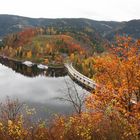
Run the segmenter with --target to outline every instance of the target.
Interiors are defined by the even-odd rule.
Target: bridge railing
[[[65,66],[68,70],[69,73],[76,79],[80,82],[93,89],[97,88],[96,87],[96,83],[94,81],[87,77],[82,74],[73,68],[72,64],[71,63],[69,64],[66,63]]]
[[[69,64],[70,63],[66,63],[65,66],[68,70],[69,73],[76,79],[87,86],[88,86],[93,89],[96,89],[97,85],[98,86],[95,82],[95,81],[92,80],[79,72],[75,69],[73,67],[71,63]],[[133,97],[131,100],[131,101],[132,104],[136,104],[137,103],[136,98],[137,97]]]

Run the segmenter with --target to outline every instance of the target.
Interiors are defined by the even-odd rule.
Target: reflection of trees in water
[[[55,77],[61,77],[67,75],[67,72],[65,68],[56,68],[58,69],[52,68],[48,68],[46,75],[46,76]]]
[[[9,60],[4,58],[0,58],[0,63],[10,68],[16,72],[21,74],[25,76],[32,77],[34,77],[40,75],[54,77],[59,77],[67,75],[66,69],[64,68],[60,68],[62,69],[58,68],[58,69],[48,68],[47,70],[43,69],[40,69],[36,66],[38,65],[34,65],[31,67],[29,67],[25,65],[20,62],[16,62],[12,60]]]

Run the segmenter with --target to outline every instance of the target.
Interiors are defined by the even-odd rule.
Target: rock
[[[30,67],[34,65],[31,61],[24,61],[23,64],[24,64],[29,67]]]
[[[48,69],[48,66],[40,64],[38,64],[37,67],[41,69]]]

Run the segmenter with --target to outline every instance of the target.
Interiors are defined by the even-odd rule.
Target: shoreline
[[[2,55],[0,55],[0,58],[9,60],[10,61],[19,62],[17,63],[22,63],[22,64],[27,61],[31,62],[33,67],[33,65],[35,65],[39,66],[37,65],[43,65],[49,68],[56,69],[60,69],[65,68],[64,64],[62,65],[57,65],[53,64],[55,65],[51,64],[47,65],[40,63],[35,63],[29,60],[20,60],[9,57]]]

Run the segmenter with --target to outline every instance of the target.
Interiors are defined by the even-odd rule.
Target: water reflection
[[[56,100],[56,98],[65,96],[64,95],[64,91],[68,90],[66,85],[65,80],[71,81],[70,77],[66,75],[66,73],[59,69],[55,71],[51,69],[48,69],[47,71],[39,69],[35,66],[31,67],[28,67],[17,62],[15,64],[13,61],[3,60],[5,59],[0,59],[0,90],[0,101],[4,100],[7,96],[14,98],[17,98],[22,101],[29,105],[34,106],[39,112],[38,116],[41,117],[49,117],[53,114],[56,113],[65,114],[69,114],[73,112],[73,108],[72,108],[71,104],[70,104],[66,102],[61,102],[60,100]],[[80,86],[76,85],[79,92],[83,92],[82,88]],[[56,77],[53,76],[55,75]]]
[[[20,62],[16,62],[12,60],[9,60],[5,58],[0,57],[0,63],[10,68],[13,68],[11,69],[18,73],[20,73],[25,76],[31,77],[35,77],[36,76],[41,75],[49,77],[59,77],[66,76],[67,74],[67,72],[65,68],[56,68],[58,69],[50,68],[46,69],[48,70],[42,69],[40,69],[36,66],[38,65],[34,65],[31,67],[29,67],[25,65]]]

